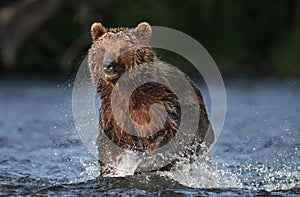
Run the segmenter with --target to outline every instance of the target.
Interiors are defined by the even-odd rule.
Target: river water
[[[0,196],[13,195],[21,196],[26,195],[46,196],[51,195],[86,195],[169,196],[208,196],[273,195],[284,196],[289,195],[293,196],[300,195],[300,79],[294,78],[277,79],[271,78],[255,78],[233,77],[225,78],[225,83],[227,95],[227,113],[224,127],[220,137],[208,156],[198,160],[192,164],[183,164],[176,167],[170,172],[147,173],[134,176],[130,175],[123,177],[98,177],[97,159],[85,148],[75,128],[72,115],[72,79],[45,76],[41,77],[0,76]],[[203,86],[203,93],[207,101],[207,92]]]

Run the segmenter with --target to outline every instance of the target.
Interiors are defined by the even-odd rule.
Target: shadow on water
[[[300,113],[300,80],[292,78],[286,79],[260,79],[228,78],[224,80],[227,90],[228,101],[226,122],[223,131],[217,143],[213,148],[208,158],[203,158],[191,165],[184,164],[176,166],[171,172],[149,173],[135,176],[117,177],[98,177],[98,170],[96,158],[89,154],[80,139],[75,129],[72,117],[71,103],[72,81],[61,78],[24,78],[8,76],[1,76],[0,85],[0,195],[26,195],[30,194],[41,195],[120,195],[162,196],[179,195],[185,196],[234,195],[300,195],[300,125],[299,121]],[[208,93],[204,86],[203,94],[209,104]]]

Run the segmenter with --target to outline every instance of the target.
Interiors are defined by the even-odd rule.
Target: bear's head
[[[91,34],[93,41],[92,46],[89,51],[89,67],[92,78],[94,85],[98,85],[99,79],[105,80],[105,82],[114,84],[122,74],[131,68],[140,64],[147,62],[151,62],[155,59],[155,54],[149,46],[149,40],[151,36],[151,26],[145,22],[141,22],[137,27],[132,29],[124,28],[111,28],[107,29],[100,23],[94,23],[91,27]]]

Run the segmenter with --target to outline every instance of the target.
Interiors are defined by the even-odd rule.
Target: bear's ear
[[[143,22],[139,23],[137,27],[133,30],[133,34],[144,44],[148,44],[149,41],[151,36],[152,30],[150,25],[146,22]]]
[[[98,38],[103,35],[103,34],[107,32],[107,29],[100,23],[93,23],[91,27],[91,37],[92,35],[93,42],[97,40],[97,38]]]

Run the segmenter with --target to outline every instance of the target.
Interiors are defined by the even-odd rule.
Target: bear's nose
[[[117,56],[113,53],[109,53],[105,55],[103,62],[103,66],[104,70],[107,70],[112,69],[112,66],[110,66],[115,59],[116,57]]]
[[[109,64],[103,64],[103,68],[105,72],[111,72],[113,68],[113,66],[112,65],[108,63]]]

